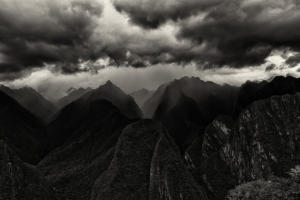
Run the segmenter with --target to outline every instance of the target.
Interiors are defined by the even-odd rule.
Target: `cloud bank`
[[[12,80],[29,75],[34,71],[51,66],[51,71],[55,73],[72,74],[85,72],[96,73],[107,67],[122,67],[141,68],[172,64],[176,66],[183,66],[193,63],[200,69],[233,68],[244,68],[269,63],[266,59],[276,51],[294,52],[286,53],[285,64],[291,67],[297,66],[299,62],[300,42],[300,2],[296,0],[157,0],[29,0],[1,0],[0,5],[0,80]],[[267,69],[272,71],[272,66]]]

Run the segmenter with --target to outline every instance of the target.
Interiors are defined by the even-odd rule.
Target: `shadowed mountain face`
[[[132,96],[137,104],[140,106],[138,107],[142,107],[145,102],[153,95],[154,91],[150,91],[146,89],[143,89],[139,90],[130,94],[130,96]]]
[[[4,140],[17,154],[21,159],[27,162],[34,163],[38,162],[45,153],[44,147],[45,139],[46,134],[42,122],[38,120],[35,116],[21,106],[13,99],[4,93],[0,91],[0,119],[1,123],[0,130],[0,139]]]
[[[138,106],[135,102],[133,98],[125,93],[118,87],[115,85],[110,81],[107,82],[107,83],[87,93],[80,98],[80,102],[87,104],[92,101],[97,100],[103,99],[109,101],[114,105],[125,115],[129,118],[133,119],[137,119],[142,117],[142,113]]]
[[[196,183],[184,164],[178,149],[163,127],[159,123],[148,120],[143,120],[130,125],[124,129],[116,147],[113,159],[108,169],[99,177],[94,186],[91,200],[115,200],[120,199],[127,200],[143,200],[186,199],[204,200],[207,199],[205,192],[203,192],[201,187]]]
[[[97,89],[91,91],[82,96],[81,98],[75,101],[63,108],[57,116],[50,124],[48,129],[49,141],[49,150],[50,150],[63,144],[67,139],[76,135],[81,134],[80,130],[83,122],[89,117],[89,113],[90,105],[94,102],[100,100],[105,100],[110,102],[121,111],[122,114],[131,119],[137,119],[141,117],[141,111],[135,103],[132,97],[126,94],[121,90],[110,82],[109,82],[102,86]],[[103,112],[102,115],[106,115]]]
[[[131,122],[133,122],[126,117],[114,106],[109,102],[105,100],[97,100],[87,105],[86,110],[82,111],[80,121],[72,124],[73,127],[68,129],[67,132],[61,132],[61,134],[68,133],[66,140],[63,145],[57,148],[46,156],[39,164],[39,167],[43,172],[46,178],[50,183],[52,187],[56,188],[57,195],[62,199],[74,199],[89,200],[92,187],[96,179],[108,168],[113,156],[115,146],[123,128]],[[65,118],[61,118],[66,124]],[[67,107],[70,109],[73,107]]]
[[[206,82],[202,81],[198,78],[188,78],[186,77],[179,80],[174,81],[167,85],[161,86],[155,94],[151,97],[147,103],[147,106],[151,105],[155,111],[153,117],[157,120],[161,121],[167,128],[169,132],[174,138],[177,144],[184,150],[196,137],[201,136],[206,125],[214,119],[219,114],[231,114],[234,109],[238,92],[238,88],[226,85],[221,86],[211,82]]]
[[[199,136],[198,140],[201,140],[202,134],[204,129],[216,116],[225,114],[230,116],[237,117],[242,110],[252,103],[257,100],[268,98],[274,95],[293,94],[296,92],[300,91],[300,79],[289,77],[275,77],[272,81],[254,82],[247,82],[239,88],[226,85],[221,86],[211,82],[204,82],[197,78],[188,78],[186,77],[179,80],[176,80],[168,84],[162,85],[146,102],[143,107],[146,117],[151,117],[162,122],[167,128],[169,132],[174,138],[177,143],[183,150],[189,145]]]
[[[26,87],[18,89],[11,89],[7,87],[3,86],[0,86],[0,91],[2,91],[14,99],[25,108],[39,118],[44,121],[47,122],[51,117],[57,110],[57,109],[52,103],[47,100],[32,88]]]
[[[74,101],[75,101],[85,94],[86,93],[92,90],[91,88],[81,88],[77,89],[74,89],[70,90],[68,94],[56,102],[56,106],[60,109],[73,102]]]
[[[293,95],[274,96],[266,99],[257,101],[241,112],[237,119],[229,117],[220,117],[215,120],[206,129],[202,144],[196,141],[187,149],[186,158],[197,180],[206,182],[207,187],[215,199],[223,199],[229,189],[238,183],[270,177],[271,175],[282,176],[286,176],[286,172],[291,168],[300,163],[300,93]]]
[[[0,199],[7,200],[13,200],[18,199],[27,200],[31,200],[35,199],[40,200],[57,200],[50,186],[46,182],[43,177],[35,167],[25,163],[19,159],[17,155],[13,151],[6,143],[0,140],[0,194]]]
[[[145,118],[152,118],[161,100],[162,96],[163,95],[165,90],[167,86],[167,84],[163,84],[154,92],[152,96],[148,98],[142,106],[142,110]]]
[[[249,105],[253,102],[257,100],[264,99],[275,95],[294,94],[297,92],[300,92],[300,78],[296,78],[289,76],[285,77],[279,76],[270,81],[255,82],[251,82],[249,81],[242,85],[239,92],[238,99],[238,104],[236,108],[235,114],[239,114],[242,109]]]

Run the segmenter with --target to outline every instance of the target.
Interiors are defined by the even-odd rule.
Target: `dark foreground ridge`
[[[141,200],[152,199],[150,200],[177,199],[206,200],[207,198],[205,193],[199,185],[195,181],[189,172],[180,156],[179,150],[168,134],[164,127],[159,123],[149,120],[142,120],[128,126],[124,130],[117,144],[113,159],[109,167],[98,179],[94,187],[91,200],[115,200],[120,199],[137,200]]]
[[[0,175],[0,199],[11,200],[18,199],[27,200],[31,200],[35,199],[40,200],[57,200],[50,186],[49,186],[44,178],[34,166],[28,164],[23,162],[13,151],[4,141],[0,140],[0,164],[1,168]]]

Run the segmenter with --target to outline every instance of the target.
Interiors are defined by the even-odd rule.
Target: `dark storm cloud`
[[[2,0],[0,4],[0,79],[13,79],[28,73],[30,69],[52,64],[52,70],[67,74],[88,71],[94,73],[106,66],[130,66],[136,68],[143,68],[155,65],[173,63],[183,65],[195,63],[202,68],[215,68],[223,66],[237,68],[264,63],[266,58],[275,50],[284,49],[298,53],[300,48],[300,11],[300,2],[296,0],[158,0],[44,0],[40,1],[32,0]],[[287,64],[291,65],[296,62],[297,58],[290,58]],[[100,60],[106,60],[107,64],[96,64]]]
[[[195,61],[204,64],[209,67],[228,65],[232,67],[239,67],[253,65],[257,65],[265,62],[265,58],[276,48],[288,47],[297,52],[300,47],[300,36],[299,32],[300,28],[300,2],[297,0],[225,0],[219,1],[197,0],[172,0],[168,1],[158,0],[114,0],[114,4],[119,11],[128,14],[132,22],[144,28],[156,28],[167,23],[172,22],[179,26],[178,39],[185,39],[193,42],[197,46],[202,46],[203,51],[184,51],[172,49],[168,52],[173,56],[175,61]]]
[[[223,1],[221,0],[176,0],[169,1],[159,0],[155,1],[147,0],[114,0],[114,4],[117,10],[121,12],[129,13],[133,22],[146,28],[156,28],[160,25],[170,20],[177,20],[185,18],[189,16],[195,15],[201,11],[218,4]]]
[[[297,66],[300,62],[300,53],[297,54],[292,56],[287,59],[285,63],[291,67],[293,67]]]
[[[266,73],[267,72],[274,70],[276,67],[276,65],[272,63],[268,65],[267,65],[265,69]]]
[[[2,1],[0,8],[0,73],[5,73],[19,72],[22,70],[35,67],[40,67],[46,64],[69,63],[70,65],[78,63],[79,59],[84,59],[92,57],[92,53],[89,49],[89,39],[95,27],[94,17],[101,15],[102,10],[102,6],[94,1],[80,1],[76,0],[70,1],[42,1],[38,2],[29,0],[24,2],[16,1]]]

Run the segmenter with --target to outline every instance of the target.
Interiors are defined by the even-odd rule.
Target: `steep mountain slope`
[[[13,200],[18,199],[27,200],[31,200],[35,199],[40,200],[55,200],[54,192],[52,190],[35,167],[25,163],[19,159],[15,154],[11,148],[1,140],[0,141],[0,199],[7,200]]]
[[[147,103],[151,102],[153,108],[155,109],[153,118],[160,121],[165,125],[169,132],[181,149],[185,149],[195,138],[200,137],[206,125],[214,119],[218,114],[231,114],[234,109],[238,92],[238,88],[227,85],[221,86],[211,82],[206,82],[202,81],[198,78],[188,78],[186,77],[179,80],[175,80],[167,85],[163,85],[153,96]]]
[[[67,137],[63,145],[57,148],[49,154],[39,163],[39,167],[44,174],[47,180],[50,182],[51,186],[55,188],[58,195],[62,200],[80,199],[81,200],[89,200],[92,187],[95,181],[108,167],[112,159],[115,145],[124,127],[132,121],[123,115],[121,113],[116,107],[106,100],[96,100],[85,106],[85,110],[80,112],[80,120],[70,124],[71,125],[66,132],[61,132],[61,134],[67,133]],[[64,123],[68,124],[67,118],[61,118]],[[67,109],[75,108],[72,103]]]
[[[60,109],[64,107],[69,104],[78,99],[86,93],[92,90],[91,88],[77,88],[79,89],[74,89],[70,90],[68,94],[62,98],[60,99],[56,102],[56,106]]]
[[[143,89],[139,90],[129,94],[129,95],[133,97],[135,101],[139,106],[140,107],[142,107],[145,102],[153,95],[154,91],[151,91],[146,89]]]
[[[297,78],[289,76],[285,77],[281,76],[278,76],[269,81],[255,82],[251,82],[249,81],[242,85],[239,92],[236,110],[235,113],[237,115],[239,114],[241,110],[252,103],[257,100],[268,98],[275,95],[294,94],[297,92],[300,92],[300,78]]]
[[[148,98],[142,106],[142,110],[145,118],[152,118],[161,100],[163,94],[165,90],[168,85],[169,84],[163,84],[154,92],[152,96]]]
[[[49,124],[48,130],[49,146],[49,150],[50,150],[63,144],[67,139],[71,137],[75,134],[79,134],[78,133],[83,120],[84,121],[88,114],[90,105],[94,102],[98,100],[105,100],[110,102],[120,110],[122,114],[129,118],[134,119],[140,118],[142,114],[140,110],[134,101],[133,98],[126,94],[121,90],[110,82],[108,82],[104,85],[99,87],[98,89],[92,90],[84,95],[79,99],[73,102],[65,107],[58,113],[56,118]]]
[[[45,139],[46,134],[42,122],[37,119],[34,115],[29,112],[20,105],[13,99],[7,95],[0,91],[0,119],[1,123],[0,130],[0,139],[4,140],[17,154],[21,159],[27,162],[34,163],[38,162],[45,153],[44,147]]]
[[[285,176],[287,171],[291,168],[300,163],[300,93],[292,95],[274,96],[266,99],[257,101],[252,104],[241,112],[237,119],[230,117],[223,116],[218,118],[211,123],[206,129],[203,142],[195,141],[188,149],[185,155],[186,160],[197,180],[206,182],[207,187],[215,199],[223,199],[228,189],[238,183],[268,177],[272,175],[281,176]]]
[[[8,95],[13,98],[25,108],[29,111],[33,113],[33,114],[46,122],[57,110],[57,108],[50,102],[33,89],[29,87],[26,87],[18,89],[11,89],[7,87],[3,86],[0,86],[0,90],[7,94]]]
[[[135,119],[140,118],[142,117],[142,113],[138,106],[135,102],[133,98],[125,93],[118,87],[111,82],[112,81],[107,81],[106,84],[102,85],[96,89],[93,90],[87,93],[80,98],[80,100],[87,104],[87,103],[91,102],[95,100],[103,99],[109,101],[114,105],[125,115],[130,118]]]
[[[200,186],[196,183],[191,175],[186,168],[181,157],[178,149],[163,127],[158,123],[151,120],[142,120],[132,124],[125,128],[117,144],[113,159],[108,169],[99,177],[94,186],[91,200],[115,200],[120,199],[127,200],[145,200],[184,199],[196,200],[207,199],[206,195]]]

